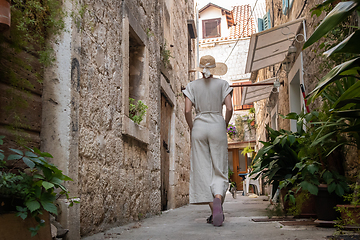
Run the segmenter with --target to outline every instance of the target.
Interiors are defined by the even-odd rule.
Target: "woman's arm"
[[[233,108],[231,98],[231,94],[228,94],[225,98],[224,102],[226,107],[226,111],[225,116],[226,127],[227,127],[232,116],[233,112]]]
[[[186,97],[185,100],[185,115],[186,121],[190,129],[191,130],[193,126],[192,115],[192,103],[188,97]]]

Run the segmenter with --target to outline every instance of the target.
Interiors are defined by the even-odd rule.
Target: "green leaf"
[[[360,109],[355,109],[353,110],[349,110],[339,111],[333,112],[337,115],[341,117],[348,118],[360,118]]]
[[[28,151],[26,153],[25,151],[25,156],[33,158],[37,158],[38,157],[35,153]]]
[[[0,154],[0,159],[1,161],[4,160],[5,157],[3,153],[1,151]]]
[[[332,11],[327,15],[307,41],[305,43],[303,47],[303,49],[307,48],[308,47],[317,41],[326,34],[343,21],[356,9],[359,4],[356,2],[350,1],[346,1],[348,2],[342,2],[338,3]]]
[[[289,134],[288,139],[290,143],[290,145],[294,144],[296,140],[295,136],[294,135],[290,135]]]
[[[284,117],[282,118],[287,119],[295,119],[295,121],[298,117],[298,114],[294,112],[292,112],[288,114]]]
[[[27,157],[23,157],[23,159],[22,159],[24,163],[32,169],[35,167],[35,163],[28,158]]]
[[[35,200],[33,200],[25,202],[25,204],[30,211],[31,212],[33,212],[39,209],[40,209],[40,204],[39,202]]]
[[[346,99],[338,102],[338,104],[334,107],[338,108],[341,108],[349,104],[360,104],[360,97],[354,97],[350,99]]]
[[[23,157],[23,152],[21,150],[15,149],[10,148],[10,150],[18,154],[18,155],[22,155]]]
[[[41,152],[40,155],[40,156],[45,157],[53,158],[53,156],[49,153],[45,152]]]
[[[328,184],[328,192],[331,193],[335,191],[337,185],[336,182],[332,182],[329,186]]]
[[[317,195],[318,191],[318,187],[309,182],[305,181],[304,181],[300,183],[300,186],[305,190],[309,191],[311,194],[316,195]]]
[[[43,181],[42,184],[43,187],[47,190],[54,187],[54,184],[53,184],[49,182]]]
[[[8,156],[7,160],[17,160],[22,158],[24,156],[12,154]]]
[[[360,57],[358,57],[353,59],[336,66],[325,75],[320,81],[315,89],[311,92],[309,94],[307,97],[311,96],[311,98],[309,98],[309,102],[313,101],[313,100],[321,94],[327,86],[335,81],[344,77],[343,73],[348,70],[354,68],[356,68],[360,66]]]
[[[57,208],[53,203],[44,201],[41,201],[41,204],[45,210],[56,215],[57,215]]]
[[[333,177],[333,174],[329,171],[325,171],[323,175],[324,180],[328,183],[326,184],[331,184],[329,183],[330,179],[334,178]]]
[[[318,167],[316,166],[317,165],[311,164],[307,166],[307,170],[312,174],[314,174],[317,170],[318,172]]]
[[[332,48],[325,52],[324,53],[325,56],[328,57],[335,53],[351,53],[360,54],[359,42],[360,36],[360,31],[358,30],[349,35],[345,40],[344,40],[336,46]]]
[[[339,197],[340,195],[340,197],[344,195],[344,189],[340,184],[336,184],[335,192]]]

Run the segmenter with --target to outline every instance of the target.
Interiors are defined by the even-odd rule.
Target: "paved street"
[[[169,239],[174,240],[200,240],[225,239],[229,240],[236,239],[252,239],[256,240],[261,239],[277,240],[281,239],[298,240],[314,240],[325,239],[326,236],[330,236],[334,233],[335,229],[331,228],[320,228],[313,225],[307,225],[285,226],[276,221],[268,222],[255,222],[251,219],[263,219],[267,218],[265,209],[268,205],[267,197],[262,196],[258,198],[250,198],[246,196],[241,196],[239,191],[237,199],[233,199],[229,192],[224,203],[225,221],[223,227],[216,227],[206,223],[206,219],[209,215],[209,211],[208,206],[198,205],[190,205],[164,212],[161,215],[145,219],[137,223],[133,223],[123,226],[111,229],[106,232],[83,238],[83,240],[99,240],[124,239],[128,240],[133,239],[140,240],[144,239],[159,240],[165,240]]]

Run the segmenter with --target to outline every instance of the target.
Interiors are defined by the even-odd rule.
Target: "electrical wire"
[[[226,60],[223,62],[226,63],[229,58],[234,50],[240,39],[240,36],[242,36],[244,32],[245,28],[249,27],[248,26],[249,21],[252,17],[254,11],[257,4],[258,0],[256,0],[256,1],[252,10],[251,13],[250,17],[247,20],[247,22],[244,28],[243,29],[242,33],[240,35],[238,40],[237,40],[230,53]]]
[[[296,18],[297,19],[300,17],[307,3],[307,0],[305,0],[302,8],[300,12]]]

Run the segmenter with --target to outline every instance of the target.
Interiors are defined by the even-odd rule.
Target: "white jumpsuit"
[[[190,203],[204,203],[213,202],[214,196],[220,193],[224,198],[228,187],[228,156],[226,126],[222,111],[225,98],[228,94],[232,94],[233,90],[225,80],[214,78],[205,79],[201,78],[189,83],[183,93],[188,97],[195,107],[196,115],[194,120],[193,127],[191,134],[191,153],[190,192]]]

